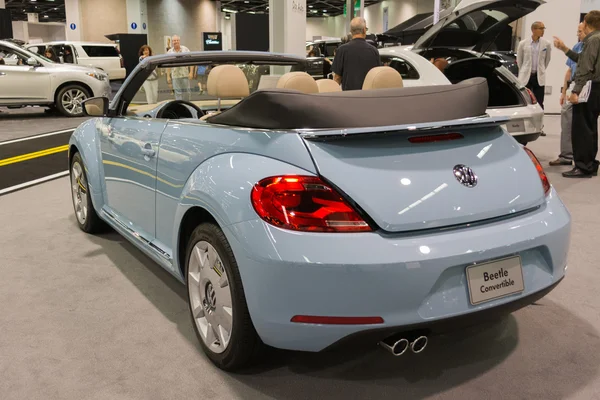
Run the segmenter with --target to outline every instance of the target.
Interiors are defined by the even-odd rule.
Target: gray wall
[[[203,50],[202,36],[202,32],[211,32],[216,30],[216,2],[209,0],[147,0],[148,14],[149,45],[153,48],[155,54],[162,54],[166,52],[164,44],[164,36],[172,36],[176,34],[180,36],[182,45],[187,47],[191,50]]]

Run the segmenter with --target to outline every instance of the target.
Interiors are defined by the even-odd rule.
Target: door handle
[[[143,148],[142,151],[143,154],[148,157],[152,157],[155,156],[156,152],[155,151],[150,143],[146,143]]]

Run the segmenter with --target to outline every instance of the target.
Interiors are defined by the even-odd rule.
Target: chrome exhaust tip
[[[428,338],[425,336],[420,336],[411,343],[410,342],[410,347],[413,353],[417,354],[423,351],[426,347],[428,343]]]
[[[403,338],[391,344],[386,343],[385,340],[379,343],[383,348],[387,350],[393,355],[397,357],[403,355],[408,349],[410,345],[409,341],[407,339]]]

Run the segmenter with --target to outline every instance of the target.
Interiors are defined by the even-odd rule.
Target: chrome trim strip
[[[141,235],[137,232],[125,224],[116,216],[110,212],[105,209],[102,209],[103,214],[116,224],[132,235],[138,242],[146,247],[151,250],[162,258],[172,264],[172,257],[167,253],[163,250],[154,244],[148,239]]]
[[[406,133],[428,133],[434,131],[483,128],[499,126],[503,123],[510,121],[510,117],[491,117],[486,115],[484,116],[446,121],[432,122],[413,124],[408,124],[393,126],[389,126],[362,128],[357,128],[334,130],[297,130],[301,137],[305,139],[314,141],[323,140],[342,139],[348,137],[355,137],[369,135],[376,135]]]

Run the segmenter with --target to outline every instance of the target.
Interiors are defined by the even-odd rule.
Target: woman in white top
[[[147,103],[150,104],[156,104],[158,101],[158,76],[156,70],[146,79],[143,85],[144,90],[146,95]],[[139,53],[140,57],[139,60],[140,62],[147,57],[152,56],[153,54],[151,47],[147,45],[145,45],[140,48]]]

